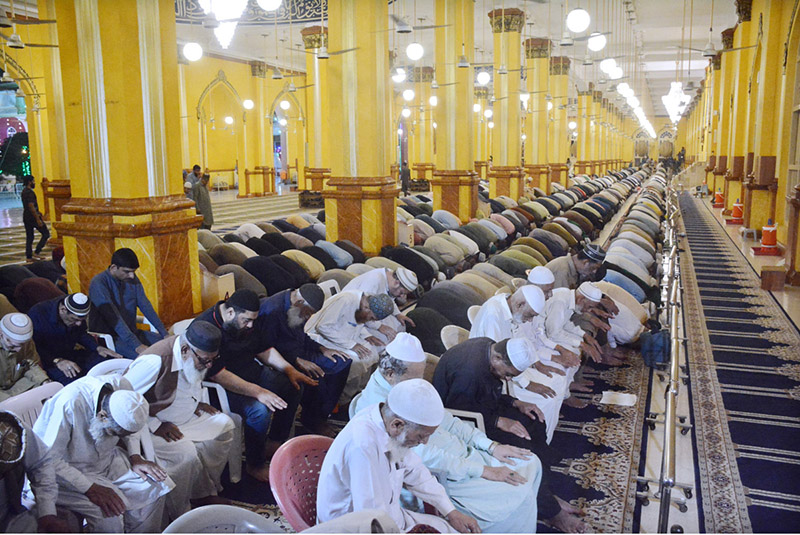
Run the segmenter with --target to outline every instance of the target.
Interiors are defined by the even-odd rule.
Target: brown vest
[[[170,406],[175,398],[180,370],[176,371],[171,371],[173,356],[173,347],[177,334],[166,338],[150,346],[143,354],[153,354],[161,356],[161,366],[158,375],[154,384],[144,395],[149,404],[149,415],[154,416],[159,412]]]

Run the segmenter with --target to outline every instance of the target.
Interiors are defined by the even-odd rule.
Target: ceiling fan
[[[355,47],[341,50],[337,51],[328,51],[326,46],[322,45],[317,51],[309,50],[299,50],[307,54],[318,56],[319,59],[327,59],[331,56],[339,55],[351,52],[359,49],[361,47]],[[287,50],[295,50],[293,49],[287,47]]]
[[[0,38],[4,39],[7,45],[11,48],[18,49],[22,49],[26,47],[35,48],[58,48],[58,45],[54,44],[32,43],[23,43],[20,37],[17,33],[13,33],[9,36],[8,36],[0,32]]]
[[[372,33],[395,31],[399,34],[408,34],[415,30],[425,30],[452,26],[451,24],[443,25],[411,25],[400,17],[394,14],[390,14],[389,16],[393,21],[395,26],[396,27],[384,30],[380,30]]]

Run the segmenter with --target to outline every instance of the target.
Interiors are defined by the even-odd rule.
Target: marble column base
[[[514,166],[495,166],[489,169],[488,174],[490,185],[490,198],[494,198],[503,195],[507,196],[516,201],[524,192],[524,177],[522,168]]]
[[[395,202],[399,189],[395,180],[387,176],[378,177],[331,177],[322,193],[325,200],[326,224],[327,241],[334,241],[346,238],[362,248],[365,254],[374,255],[378,254],[383,246],[396,244],[396,217]]]
[[[555,182],[560,183],[566,187],[567,184],[569,167],[565,164],[559,163],[552,163],[549,165],[550,171],[549,183],[553,183]],[[551,189],[548,184],[547,194],[551,193]]]
[[[431,182],[433,197],[433,210],[444,209],[458,216],[462,223],[466,223],[475,216],[478,206],[478,185],[480,180],[477,172],[466,170],[435,170]]]
[[[549,166],[545,164],[528,164],[524,166],[525,172],[532,178],[531,187],[537,187],[546,192],[548,188],[549,176]]]
[[[323,191],[325,184],[330,177],[331,172],[330,168],[311,168],[307,167],[304,169],[305,183],[305,187],[299,189],[304,189],[312,191]]]
[[[202,217],[196,214],[193,202],[181,194],[156,198],[106,199],[74,198],[63,206],[62,220],[53,225],[62,238],[66,257],[69,292],[81,291],[87,294],[92,278],[109,266],[112,253],[119,248],[128,247],[136,252],[140,265],[137,274],[143,285],[147,295],[163,322],[167,325],[192,316],[201,311],[201,281],[198,260],[197,230],[202,222]]]

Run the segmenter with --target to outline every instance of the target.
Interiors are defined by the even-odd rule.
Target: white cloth
[[[131,469],[127,451],[117,445],[119,441],[114,436],[96,442],[89,433],[90,423],[98,411],[100,392],[106,383],[115,389],[132,389],[128,381],[119,376],[83,377],[71,383],[46,402],[33,430],[51,450],[56,461],[56,473],[59,490],[57,504],[85,517],[91,532],[160,532],[165,495],[175,486],[170,477],[162,483],[143,479]],[[120,495],[127,509],[125,515],[105,518],[101,510],[86,497],[85,492],[94,484],[110,487]]]
[[[374,405],[355,416],[335,439],[322,464],[317,494],[317,522],[325,522],[355,511],[378,509],[386,511],[403,531],[407,531],[419,523],[427,524],[442,532],[454,532],[453,528],[440,517],[408,511],[401,507],[400,494],[404,486],[417,497],[435,507],[441,514],[446,515],[455,509],[445,491],[415,453],[409,451],[402,460],[390,460],[390,438],[385,428],[378,405]]]
[[[184,436],[180,440],[169,442],[160,437],[153,435],[152,440],[156,455],[160,463],[176,483],[176,487],[167,497],[167,511],[171,520],[190,510],[190,500],[216,495],[222,488],[220,480],[233,438],[234,424],[230,417],[221,413],[213,415],[202,413],[198,416],[194,413],[203,394],[202,380],[191,384],[184,373],[179,371],[175,398],[171,404],[149,418],[148,427],[150,432],[155,432],[164,422],[176,425]],[[161,366],[161,356],[152,354],[143,354],[133,361],[124,376],[136,391],[144,395],[156,382]],[[172,372],[181,370],[183,363],[181,356],[181,337],[176,337],[173,347]]]
[[[55,460],[52,453],[37,435],[24,423],[24,422],[18,421],[25,431],[26,437],[25,450],[22,462],[25,474],[27,478],[23,500],[23,505],[28,506],[28,502],[35,501],[35,506],[31,510],[12,517],[7,517],[6,513],[12,513],[7,503],[7,496],[4,482],[0,482],[0,527],[5,526],[5,532],[27,531],[31,525],[36,532],[36,519],[44,516],[57,515],[56,504],[58,492],[55,471]]]
[[[619,312],[615,316],[608,319],[610,328],[607,332],[607,340],[610,347],[615,348],[619,345],[629,344],[636,341],[645,329],[638,317],[626,306],[621,302],[614,300]]]
[[[244,242],[254,237],[259,238],[265,234],[264,230],[252,223],[245,223],[238,228],[235,232]]]
[[[513,322],[513,315],[508,304],[509,294],[502,294],[491,297],[480,308],[471,326],[469,338],[486,337],[490,338],[496,342],[512,337]]]
[[[545,319],[544,324],[546,337],[555,344],[559,344],[575,352],[579,352],[579,347],[583,340],[584,333],[581,328],[576,325],[571,321],[571,317],[577,312],[576,308],[575,291],[564,288],[555,288],[552,296],[547,302],[545,308]]]

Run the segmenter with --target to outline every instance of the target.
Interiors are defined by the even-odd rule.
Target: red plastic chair
[[[278,449],[272,458],[269,474],[270,487],[280,509],[292,528],[299,532],[316,524],[316,502],[319,473],[325,456],[333,442],[332,438],[316,435],[303,435],[289,440]]]

